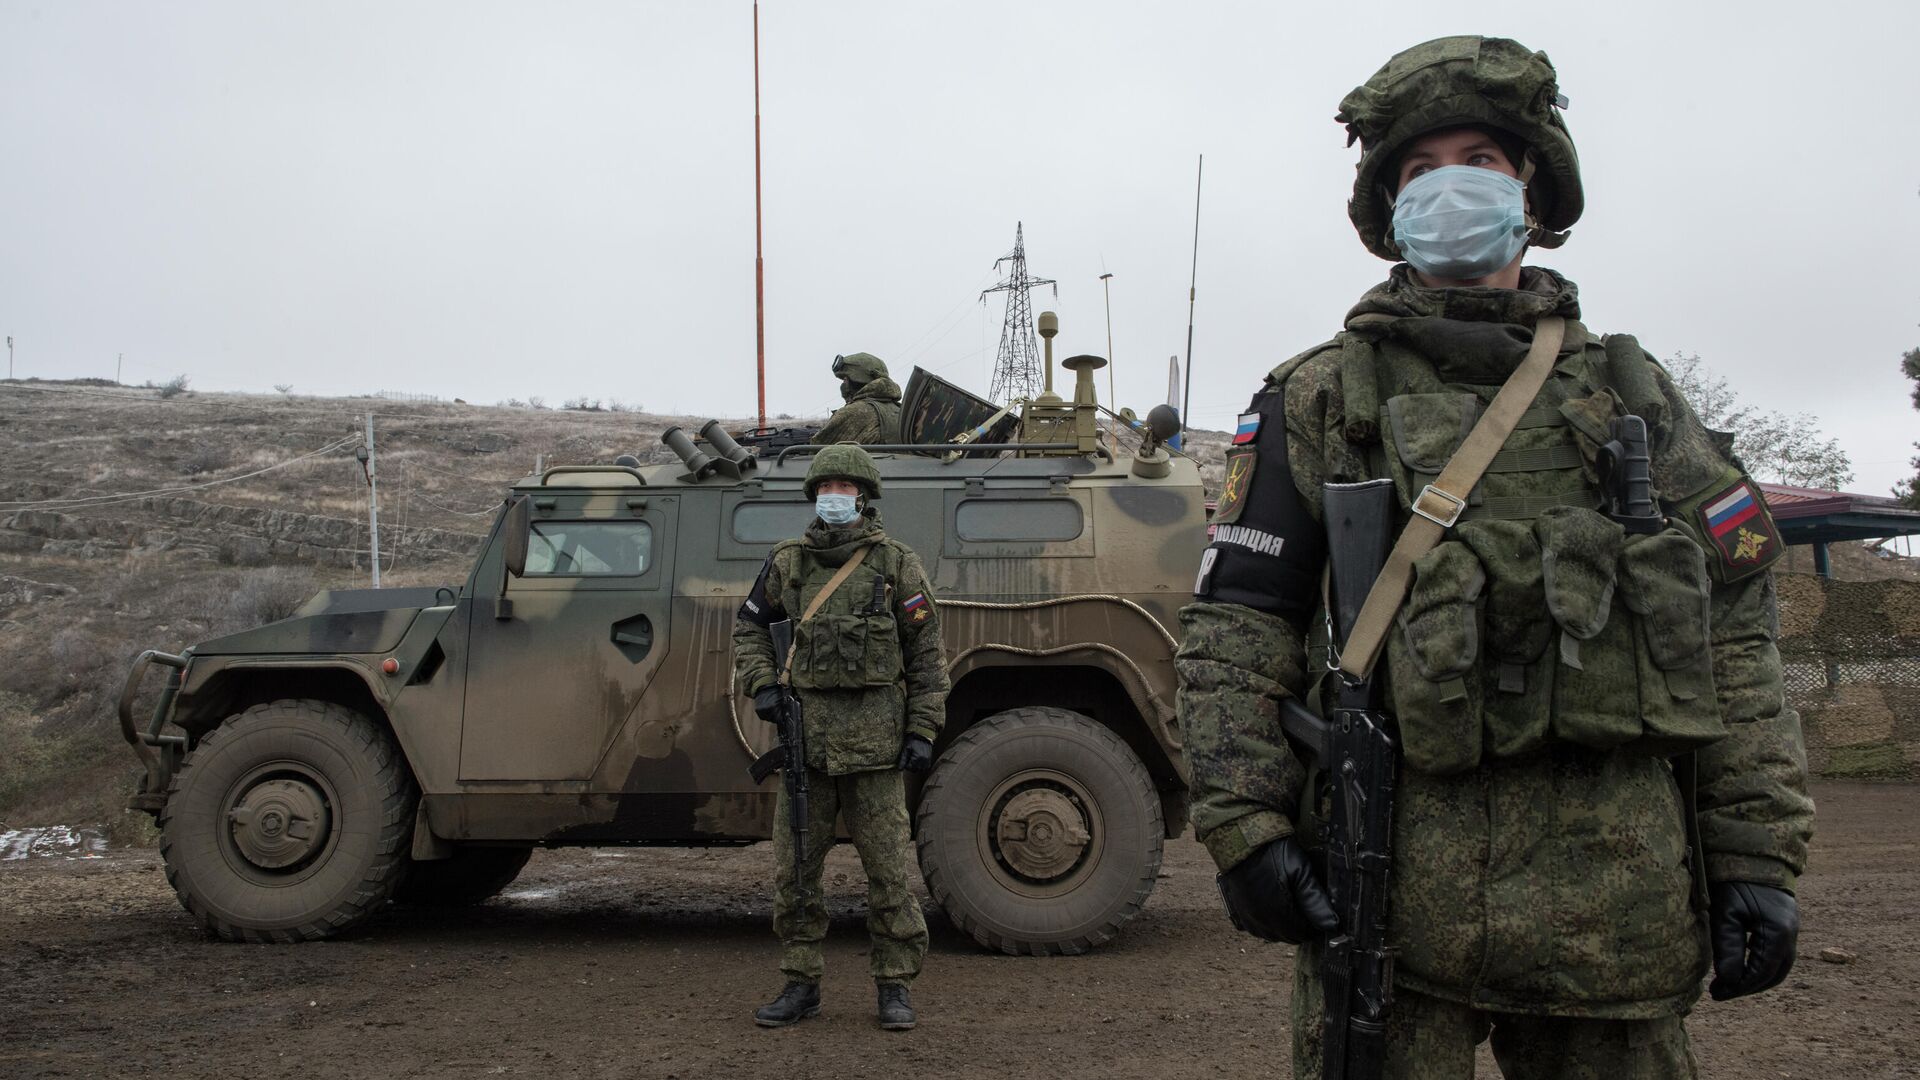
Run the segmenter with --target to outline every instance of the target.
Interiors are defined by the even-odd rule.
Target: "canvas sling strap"
[[[864,560],[872,545],[866,545],[857,549],[830,578],[805,608],[796,626],[810,621],[833,594],[852,574]],[[794,644],[790,646],[782,668],[781,685],[789,685],[794,654],[798,644],[797,635]]]
[[[1339,670],[1352,681],[1369,676],[1408,589],[1415,561],[1434,547],[1465,512],[1469,494],[1517,426],[1549,376],[1565,335],[1565,321],[1557,315],[1539,319],[1530,349],[1435,480],[1426,486],[1411,502],[1412,517],[1396,541],[1381,572],[1370,589],[1339,656]]]

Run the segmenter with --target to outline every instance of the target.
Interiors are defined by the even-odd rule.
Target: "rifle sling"
[[[828,599],[852,574],[863,561],[872,545],[866,545],[858,548],[829,579],[819,593],[808,603],[796,625],[796,629],[813,618]],[[780,676],[781,685],[790,685],[792,665],[798,638],[796,633],[795,642],[789,648]]]
[[[1533,341],[1524,359],[1505,383],[1436,479],[1412,499],[1410,520],[1397,539],[1379,576],[1371,587],[1340,651],[1340,671],[1351,680],[1364,680],[1371,673],[1410,583],[1414,562],[1439,542],[1465,509],[1468,496],[1520,422],[1551,373],[1565,333],[1565,320],[1559,316],[1544,316],[1536,324]]]

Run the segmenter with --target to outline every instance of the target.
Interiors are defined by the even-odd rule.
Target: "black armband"
[[[767,584],[773,557],[769,555],[762,567],[748,595],[738,610],[737,618],[764,628],[776,621],[775,606],[768,597]]]
[[[1283,384],[1264,388],[1253,400],[1249,412],[1240,417],[1226,461],[1226,475],[1211,526],[1212,544],[1205,550],[1195,586],[1196,600],[1238,604],[1278,615],[1303,628],[1319,604],[1319,578],[1327,554],[1324,529],[1308,510],[1295,486],[1288,458]]]

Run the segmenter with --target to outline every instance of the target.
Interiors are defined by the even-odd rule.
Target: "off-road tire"
[[[531,847],[493,847],[459,846],[447,860],[412,861],[393,894],[396,903],[425,907],[460,907],[480,904],[508,887],[517,877],[529,861],[532,851]]]
[[[1151,778],[1135,754],[1112,732],[1080,714],[1054,708],[1023,707],[996,714],[969,728],[944,751],[926,783],[916,815],[919,863],[929,891],[957,927],[983,946],[1009,954],[1079,954],[1110,941],[1146,901],[1155,884],[1162,855],[1164,828],[1160,802]],[[1099,848],[1066,880],[1067,892],[1042,899],[1020,893],[1008,866],[996,859],[990,824],[996,814],[988,799],[1007,804],[994,793],[1024,776],[1057,776],[1089,798],[1099,821],[1093,832]]]
[[[158,822],[167,877],[184,906],[212,934],[229,941],[287,943],[331,937],[357,924],[388,901],[406,866],[418,788],[387,730],[365,715],[331,702],[287,699],[253,706],[206,734],[174,775]],[[325,819],[316,849],[286,866],[263,868],[236,837],[235,810],[266,784],[304,785]]]

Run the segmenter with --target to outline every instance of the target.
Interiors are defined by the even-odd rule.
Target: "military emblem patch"
[[[1743,576],[1770,563],[1783,552],[1783,543],[1760,495],[1743,476],[1726,488],[1702,500],[1698,511],[1700,526],[1720,557],[1731,579]]]
[[[1226,472],[1212,521],[1216,523],[1230,523],[1237,521],[1244,508],[1248,491],[1251,485],[1257,461],[1257,453],[1250,448],[1229,453],[1226,460]]]
[[[900,603],[902,611],[908,615],[911,621],[916,622],[923,621],[928,618],[931,609],[923,592],[917,592]]]

